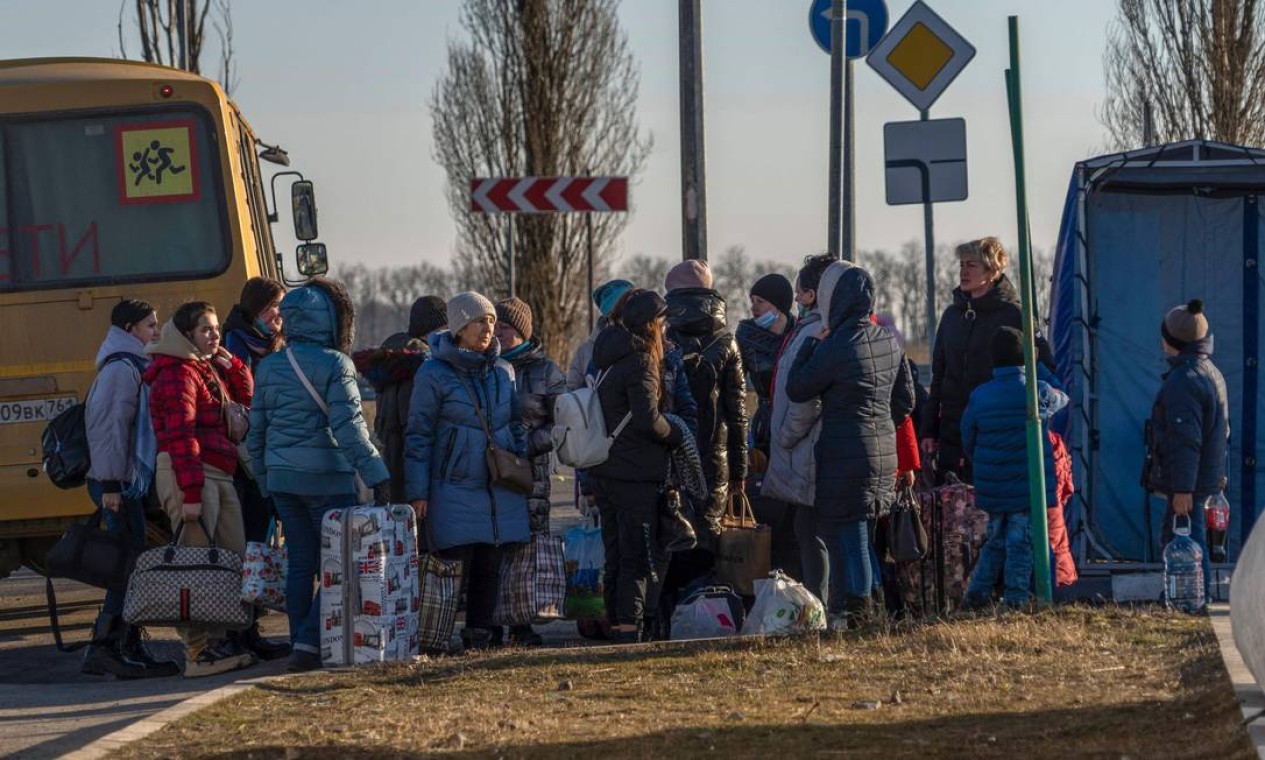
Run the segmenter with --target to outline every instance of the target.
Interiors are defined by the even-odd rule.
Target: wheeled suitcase
[[[327,667],[402,660],[418,655],[418,613],[420,607],[415,517],[411,507],[404,505],[362,506],[328,511],[322,521],[320,578],[321,630],[321,657]]]
[[[930,540],[930,553],[918,562],[898,563],[898,573],[904,596],[905,608],[913,617],[948,613],[960,607],[982,547],[987,537],[988,515],[975,507],[973,486],[952,481],[939,487],[920,491],[921,517]]]

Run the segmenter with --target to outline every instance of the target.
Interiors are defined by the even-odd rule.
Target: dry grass
[[[1032,616],[1015,614],[809,640],[744,640],[725,643],[503,653],[309,676],[271,683],[182,720],[124,752],[124,757],[403,757],[442,751],[458,757],[556,758],[759,757],[969,757],[1254,758],[1208,620],[1145,610],[1071,608]]]

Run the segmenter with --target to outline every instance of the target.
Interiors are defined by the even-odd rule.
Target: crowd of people
[[[832,629],[860,625],[887,606],[876,533],[898,493],[925,471],[975,484],[977,505],[989,514],[988,537],[965,604],[1029,604],[1033,585],[1026,454],[1025,350],[1018,290],[1007,276],[1008,254],[994,237],[959,245],[960,285],[940,320],[926,392],[893,323],[878,313],[873,277],[862,268],[824,255],[807,256],[795,280],[769,273],[750,286],[751,317],[731,327],[706,261],[685,260],[667,272],[663,295],[625,280],[611,280],[591,293],[601,318],[564,373],[543,351],[528,303],[513,297],[494,303],[478,292],[418,298],[406,328],[377,348],[353,353],[356,314],[343,287],[320,277],[290,291],[265,277],[249,280],[222,326],[212,303],[186,302],[166,322],[144,301],[120,301],[97,358],[98,377],[88,397],[89,492],[111,529],[143,539],[146,498],[155,495],[182,543],[243,551],[247,541],[264,541],[274,518],[281,520],[289,557],[286,597],[289,642],[265,640],[254,622],[243,631],[181,629],[186,663],[156,661],[144,647],[141,632],[122,621],[122,593],[108,592],[82,669],[126,677],[213,674],[284,656],[293,672],[320,668],[316,579],[322,518],[328,510],[356,504],[410,504],[419,519],[419,550],[462,562],[466,601],[462,642],[467,649],[542,643],[532,626],[501,627],[494,618],[504,549],[549,532],[554,400],[563,393],[592,383],[613,441],[605,461],[577,474],[577,506],[602,524],[607,637],[619,643],[658,638],[682,589],[711,573],[726,514],[746,497],[773,532],[773,561],[827,604]],[[1195,539],[1203,543],[1201,499],[1223,486],[1227,408],[1224,382],[1211,362],[1212,339],[1201,303],[1195,301],[1167,313],[1162,343],[1173,364],[1155,408],[1157,435],[1148,454],[1148,485],[1169,497],[1171,515],[1190,515]],[[1047,420],[1065,405],[1047,344],[1038,337],[1040,414]],[[529,493],[490,478],[488,458],[495,448],[530,460]],[[668,552],[661,515],[668,503],[679,504],[695,535],[694,549]],[[1061,505],[1053,474],[1057,435],[1044,440],[1049,506]],[[372,431],[362,412],[358,374],[373,386],[378,401]],[[680,482],[682,451],[696,463],[704,486],[691,490]]]

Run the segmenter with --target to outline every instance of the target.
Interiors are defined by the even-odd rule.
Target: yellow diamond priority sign
[[[928,7],[922,0],[918,0],[869,54],[866,60],[873,69],[903,95],[920,111],[927,111],[975,55],[975,48]]]

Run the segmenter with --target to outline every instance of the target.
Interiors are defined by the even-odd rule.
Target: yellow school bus
[[[285,277],[273,246],[255,133],[216,82],[183,71],[145,63],[104,59],[62,58],[0,61],[0,578],[22,563],[38,568],[46,550],[73,520],[93,511],[86,489],[60,490],[52,485],[41,467],[41,435],[49,419],[84,397],[95,375],[94,358],[108,327],[111,308],[124,297],[152,302],[165,320],[179,303],[196,298],[216,303],[225,317],[249,276]],[[300,268],[304,275],[323,272],[324,247],[302,246]],[[315,204],[309,192],[292,200],[305,226],[314,227]],[[265,145],[264,158],[287,164],[280,149]]]

